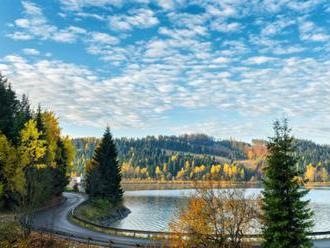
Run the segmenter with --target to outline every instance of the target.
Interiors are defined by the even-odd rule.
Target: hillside
[[[232,140],[216,140],[215,138],[202,134],[196,134],[192,135],[172,136],[148,136],[144,138],[135,139],[131,138],[121,138],[115,140],[118,151],[118,157],[119,161],[122,165],[122,173],[125,178],[138,178],[175,179],[206,179],[239,180],[259,180],[262,176],[262,169],[264,165],[264,158],[266,154],[266,142],[262,140],[252,140],[251,144]],[[305,173],[309,164],[313,174],[312,180],[320,181],[325,179],[321,175],[325,170],[329,172],[330,152],[330,147],[316,144],[310,141],[300,140],[295,140],[294,143],[299,166]],[[80,138],[72,140],[77,149],[74,165],[74,170],[79,174],[84,174],[84,167],[93,154],[93,152],[98,142],[98,138]]]

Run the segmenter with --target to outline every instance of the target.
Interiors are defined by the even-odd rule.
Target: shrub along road
[[[93,240],[97,240],[104,244],[110,244],[110,240],[113,243],[112,247],[137,247],[142,246],[161,247],[161,242],[144,239],[135,238],[111,235],[83,228],[75,224],[71,223],[68,219],[68,215],[72,209],[76,207],[81,203],[86,200],[86,196],[81,194],[67,192],[63,193],[67,200],[62,204],[46,210],[40,211],[36,213],[33,219],[33,229],[40,230],[40,229],[45,230],[56,233],[56,232],[69,234],[74,236],[76,240],[81,240],[85,239],[85,242],[89,237],[91,243],[99,244],[101,243]],[[321,248],[330,248],[330,239],[328,240],[317,240],[313,241],[314,247]]]

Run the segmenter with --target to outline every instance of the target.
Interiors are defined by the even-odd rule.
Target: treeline
[[[191,153],[223,157],[232,160],[236,160],[247,159],[246,155],[244,151],[245,147],[249,146],[247,143],[230,140],[222,140],[218,141],[211,137],[204,134],[186,134],[179,136],[163,136],[161,135],[157,137],[153,136],[147,136],[146,138],[138,139],[133,139],[123,138],[118,140],[118,144],[123,153],[127,153],[130,148],[139,146],[150,147],[156,147],[160,149],[172,151]]]
[[[74,158],[74,147],[71,141],[68,137],[62,137],[61,132],[57,118],[53,112],[45,111],[39,107],[37,111],[33,111],[30,106],[28,99],[24,94],[20,101],[16,94],[12,89],[6,78],[0,75],[0,208],[13,209],[18,207],[30,210],[43,204],[54,196],[59,196],[64,190],[69,180],[69,171]]]
[[[190,163],[188,159],[184,165],[176,174],[172,174],[166,162],[161,166],[157,166],[151,176],[149,172],[148,167],[134,167],[132,164],[125,162],[122,163],[121,171],[124,178],[131,179],[149,179],[151,178],[159,180],[219,180],[242,181],[247,181],[256,180],[254,171],[251,170],[238,163],[228,164],[229,163],[221,164],[213,164],[207,166],[203,164],[199,165],[194,165],[194,162]],[[175,154],[173,157],[176,158]]]
[[[157,142],[154,142],[155,138],[148,137],[144,139],[129,139],[125,138],[117,139],[115,141],[118,152],[118,159],[122,169],[123,178],[160,178],[170,180],[178,178],[183,179],[191,179],[195,178],[199,179],[210,178],[211,167],[220,163],[224,164],[228,162],[230,164],[230,160],[222,157],[213,156],[205,154],[200,154],[189,152],[183,152],[174,150],[174,146],[169,149],[165,149],[157,146]],[[73,142],[76,148],[76,157],[74,161],[74,169],[79,175],[84,174],[84,169],[89,160],[92,158],[93,153],[99,142],[99,140],[95,138],[81,138],[77,139],[74,139]],[[248,169],[244,169],[245,179],[250,180],[252,173]],[[243,169],[241,165],[235,165],[234,168],[239,167],[239,170]],[[184,174],[190,176],[182,176],[182,170],[185,170]],[[228,178],[225,174],[222,178]],[[145,139],[150,141],[144,142]]]
[[[196,135],[168,136],[150,136],[138,139],[128,138],[115,139],[116,146],[118,151],[118,159],[121,165],[123,177],[130,179],[136,178],[145,179],[151,178],[154,179],[171,180],[176,179],[180,180],[205,179],[226,180],[241,181],[260,180],[263,176],[263,170],[267,151],[266,146],[266,142],[262,140],[253,140],[251,144],[229,140],[216,141],[214,138],[201,134]],[[325,174],[330,171],[330,147],[326,145],[318,145],[310,141],[300,140],[294,140],[293,145],[300,169],[310,181],[327,181],[329,177]],[[73,140],[77,153],[74,163],[74,169],[79,175],[83,175],[86,164],[91,158],[95,148],[100,140],[96,138],[81,138]],[[315,176],[307,175],[307,165],[312,164],[315,168]]]
[[[316,165],[320,163],[329,171],[330,167],[330,146],[328,145],[320,145],[308,140],[297,140],[297,139],[293,141],[294,153],[295,156],[298,157],[298,163],[301,169],[302,168],[306,168],[307,165],[312,164]]]

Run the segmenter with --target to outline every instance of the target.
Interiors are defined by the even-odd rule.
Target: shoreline
[[[217,188],[262,188],[262,181],[246,182],[242,182],[220,181],[204,181],[202,180],[198,181],[184,180],[186,181],[175,180],[171,181],[151,180],[138,180],[132,179],[134,180],[123,180],[122,186],[125,191],[148,190],[155,190],[178,189],[190,189],[195,187],[196,183],[199,185],[206,185],[210,183]],[[321,187],[330,187],[330,182],[310,182],[305,184],[305,188],[309,189]]]
[[[96,204],[92,202],[88,199],[77,206],[75,207],[73,213],[72,211],[72,216],[77,219],[83,222],[95,225],[109,226],[113,223],[117,221],[121,220],[127,217],[131,212],[128,208],[123,205],[119,205],[115,206],[115,205],[105,207],[101,205]],[[85,211],[89,212],[90,211],[94,213],[94,214],[95,215],[88,216]],[[101,211],[96,213],[95,212],[95,211]]]

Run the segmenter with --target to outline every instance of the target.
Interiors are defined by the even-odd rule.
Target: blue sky
[[[272,120],[288,116],[295,135],[322,143],[330,143],[330,2],[325,0],[130,0],[1,0],[0,17],[0,71],[11,80],[13,87],[19,94],[26,93],[35,107],[38,103],[55,112],[59,117],[64,133],[74,136],[100,136],[108,123],[116,136],[143,136],[151,134],[176,134],[201,132],[220,138],[234,138],[247,141],[254,137],[265,138],[272,134]]]

